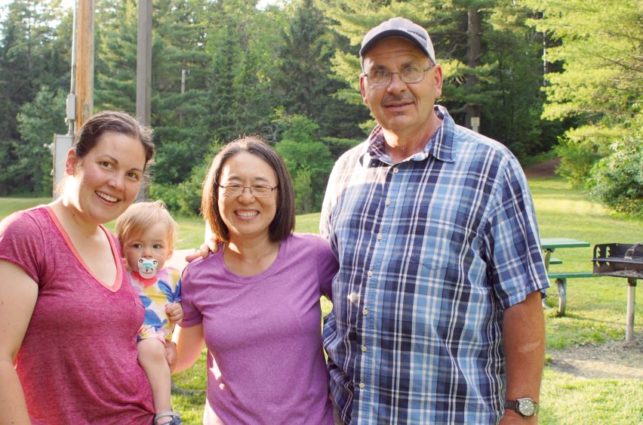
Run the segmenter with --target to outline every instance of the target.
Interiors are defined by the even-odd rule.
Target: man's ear
[[[365,83],[366,77],[363,73],[362,75],[361,73],[359,82],[360,86],[360,90],[364,105],[368,105],[366,96],[366,92]]]
[[[75,174],[74,173],[75,168],[78,162],[78,157],[76,156],[75,149],[71,147],[67,153],[67,154],[65,166],[65,170],[66,174],[71,175]]]
[[[443,79],[443,74],[441,66],[438,63],[434,66],[436,67],[433,78],[434,78],[434,82],[436,93],[436,98],[438,98],[442,95]]]

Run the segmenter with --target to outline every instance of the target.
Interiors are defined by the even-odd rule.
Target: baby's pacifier
[[[150,259],[140,258],[138,261],[138,267],[139,273],[143,278],[147,279],[151,278],[155,276],[157,271],[158,261],[154,259]]]

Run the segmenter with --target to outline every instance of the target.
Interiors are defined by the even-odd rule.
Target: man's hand
[[[167,315],[169,320],[174,323],[181,323],[183,319],[183,311],[180,303],[170,303],[165,305],[165,311]]]

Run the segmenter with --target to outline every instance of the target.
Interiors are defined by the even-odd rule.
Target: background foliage
[[[428,28],[446,79],[442,102],[460,124],[469,125],[473,116],[481,116],[480,132],[505,144],[522,160],[553,149],[562,157],[560,173],[614,209],[636,213],[642,210],[641,191],[643,168],[640,164],[641,102],[643,64],[641,28],[643,22],[641,2],[526,0],[369,0],[291,0],[259,10],[254,0],[159,0],[154,2],[153,39],[152,124],[158,151],[149,194],[163,198],[175,211],[198,213],[198,187],[209,158],[222,145],[244,134],[258,134],[276,146],[287,162],[296,185],[298,212],[318,211],[331,164],[342,152],[365,138],[373,124],[358,92],[358,77],[361,72],[357,52],[363,33],[382,20],[396,15],[407,16]],[[64,98],[70,87],[71,11],[61,7],[59,0],[14,0],[0,11],[0,195],[49,193],[51,157],[47,147],[55,133],[65,133]],[[95,111],[113,108],[135,113],[137,1],[95,0]],[[196,193],[172,193],[177,188]]]

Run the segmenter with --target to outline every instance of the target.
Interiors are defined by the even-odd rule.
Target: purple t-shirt
[[[137,360],[136,335],[143,320],[144,309],[123,270],[117,243],[111,234],[103,228],[110,241],[114,261],[117,266],[117,276],[111,287],[104,286],[84,264],[67,235],[49,207],[39,207],[16,213],[0,222],[0,259],[13,263],[22,268],[38,285],[38,298],[27,330],[16,360],[16,368],[25,396],[32,424],[62,425],[77,424],[151,424],[153,417],[153,402],[149,383]],[[17,283],[0,280],[0,284],[13,285]]]
[[[246,424],[333,425],[332,407],[328,395],[328,376],[324,359],[320,331],[320,295],[330,296],[332,278],[337,270],[337,262],[327,242],[314,235],[293,235],[281,243],[277,258],[267,270],[255,276],[238,276],[229,271],[223,261],[223,250],[188,265],[182,278],[182,304],[184,312],[183,328],[202,324],[205,340],[208,350],[207,365],[208,371],[207,402],[204,414],[204,424]]]

